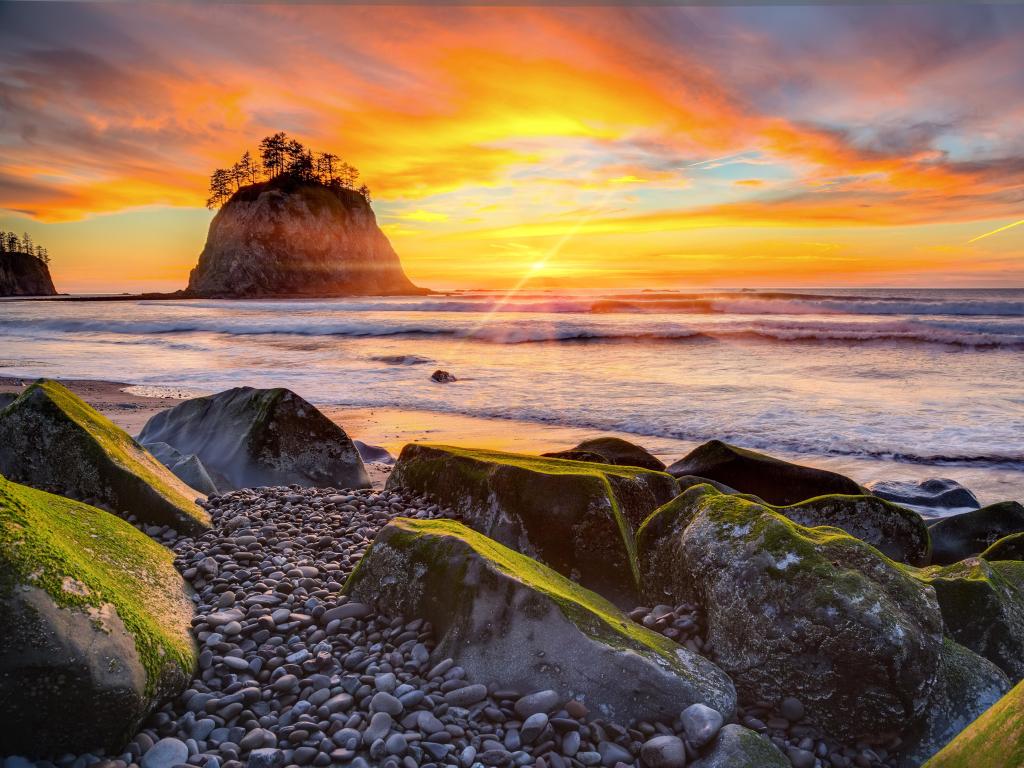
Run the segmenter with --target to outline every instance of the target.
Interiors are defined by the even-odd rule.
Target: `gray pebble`
[[[681,715],[682,724],[688,740],[698,749],[711,742],[717,735],[724,723],[724,719],[720,713],[704,704],[696,703],[686,708]]]
[[[686,764],[686,755],[685,746],[682,740],[675,736],[665,735],[659,735],[648,740],[642,745],[640,754],[644,764],[650,768],[684,768]]]
[[[140,764],[141,768],[169,768],[186,762],[188,758],[188,749],[185,743],[177,738],[167,737],[156,742],[143,756]]]

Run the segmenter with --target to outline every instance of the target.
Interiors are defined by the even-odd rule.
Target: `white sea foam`
[[[824,290],[590,295],[523,292],[508,300],[498,293],[420,297],[269,301],[4,302],[0,311],[0,353],[6,375],[61,375],[110,379],[208,393],[232,386],[289,386],[317,403],[406,407],[633,433],[641,442],[725,440],[767,451],[1015,472],[1024,477],[1024,354],[1024,291],[846,291]],[[436,367],[452,371],[460,380],[444,387],[430,383],[428,374]]]

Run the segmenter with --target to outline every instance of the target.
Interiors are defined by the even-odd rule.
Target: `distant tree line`
[[[0,231],[0,253],[23,253],[34,257],[49,265],[50,259],[48,250],[40,245],[34,244],[30,235],[26,232],[20,237],[14,232]]]
[[[356,187],[360,172],[337,155],[327,152],[313,152],[298,141],[290,138],[283,131],[264,138],[260,143],[257,160],[248,149],[237,162],[228,169],[218,168],[210,176],[210,195],[206,206],[212,209],[223,204],[237,191],[245,186],[282,177],[290,177],[299,181],[316,182],[336,191],[343,189],[357,191],[369,202],[370,191],[366,184]]]

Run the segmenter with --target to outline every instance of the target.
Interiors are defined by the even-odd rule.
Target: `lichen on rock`
[[[970,558],[946,567],[933,566],[918,572],[919,578],[935,590],[947,632],[959,643],[997,664],[1014,683],[1024,678],[1024,561]]]

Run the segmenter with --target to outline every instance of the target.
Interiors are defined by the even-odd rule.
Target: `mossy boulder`
[[[1005,673],[989,661],[947,638],[943,645],[939,673],[924,720],[911,748],[903,751],[901,764],[909,768],[916,768],[946,745],[975,719],[987,710],[1011,689],[1011,685]]]
[[[834,527],[803,527],[768,507],[739,497],[722,494],[707,486],[696,486],[656,512],[637,533],[638,557],[651,600],[672,604],[695,600],[702,608],[716,662],[731,675],[738,689],[753,701],[778,702],[791,695],[805,703],[808,719],[835,736],[876,742],[891,738],[922,719],[937,673],[942,643],[942,622],[934,592],[874,548]]]
[[[184,455],[193,454],[197,456],[221,492],[247,487],[287,485],[346,488],[365,488],[370,486],[369,478],[355,445],[345,432],[312,405],[291,391],[283,388],[263,389],[240,387],[209,396],[189,400],[155,415],[147,422],[138,438],[143,444],[166,443]]]
[[[989,560],[1024,560],[1024,533],[1016,533],[999,539],[984,551],[981,555],[982,558]]]
[[[768,738],[737,724],[727,724],[721,730],[716,739],[703,756],[691,764],[691,768],[791,768],[791,763]]]
[[[583,441],[573,448],[564,451],[542,454],[546,457],[585,461],[595,461],[600,463],[624,466],[633,466],[658,471],[665,471],[666,465],[642,447],[623,439],[614,437],[601,437]]]
[[[522,553],[539,560],[577,582],[623,604],[635,599],[637,580],[633,531],[652,511],[676,495],[676,481],[667,474],[644,469],[435,445],[413,444],[405,446],[387,482],[388,489],[401,488],[429,494],[454,510],[466,525]]]
[[[826,495],[787,506],[771,506],[773,510],[806,527],[833,526],[870,544],[891,559],[917,566],[927,565],[930,561],[931,547],[928,528],[918,513],[874,496],[866,495]]]
[[[675,477],[693,475],[713,480],[733,488],[742,493],[752,494],[772,504],[789,505],[815,497],[830,494],[860,495],[865,492],[854,480],[834,472],[792,463],[750,450],[714,440],[703,444],[669,467],[667,471]]]
[[[199,533],[209,528],[209,515],[194,501],[198,493],[181,481],[126,433],[56,381],[40,380],[31,385],[10,405],[0,413],[0,472],[13,481],[106,507],[117,514],[134,515],[144,524],[168,525],[183,533]]]
[[[594,712],[620,723],[638,719],[674,719],[689,703],[705,703],[729,718],[735,709],[735,689],[726,674],[708,660],[631,621],[611,603],[538,562],[508,548],[453,520],[422,521],[398,518],[383,528],[345,585],[345,593],[386,615],[424,618],[430,622],[438,639],[435,658],[452,657],[474,679],[525,692],[551,688],[567,698],[579,698]]]
[[[187,686],[197,658],[190,632],[192,605],[185,584],[173,566],[173,554],[126,522],[100,509],[0,479],[0,612],[3,616],[0,652],[0,753],[43,757],[107,749],[116,755],[149,711]]]
[[[966,728],[950,743],[925,764],[922,768],[1004,768],[1024,766],[1024,682],[1017,685],[994,705]]]
[[[933,545],[932,560],[933,564],[948,565],[979,554],[1000,539],[1008,535],[1024,532],[1024,506],[1014,501],[1004,501],[972,511],[936,520],[929,527]]]
[[[934,566],[919,572],[920,578],[935,589],[948,634],[959,643],[995,663],[1015,682],[1024,678],[1024,561],[990,561],[979,558],[971,558],[945,567]]]

